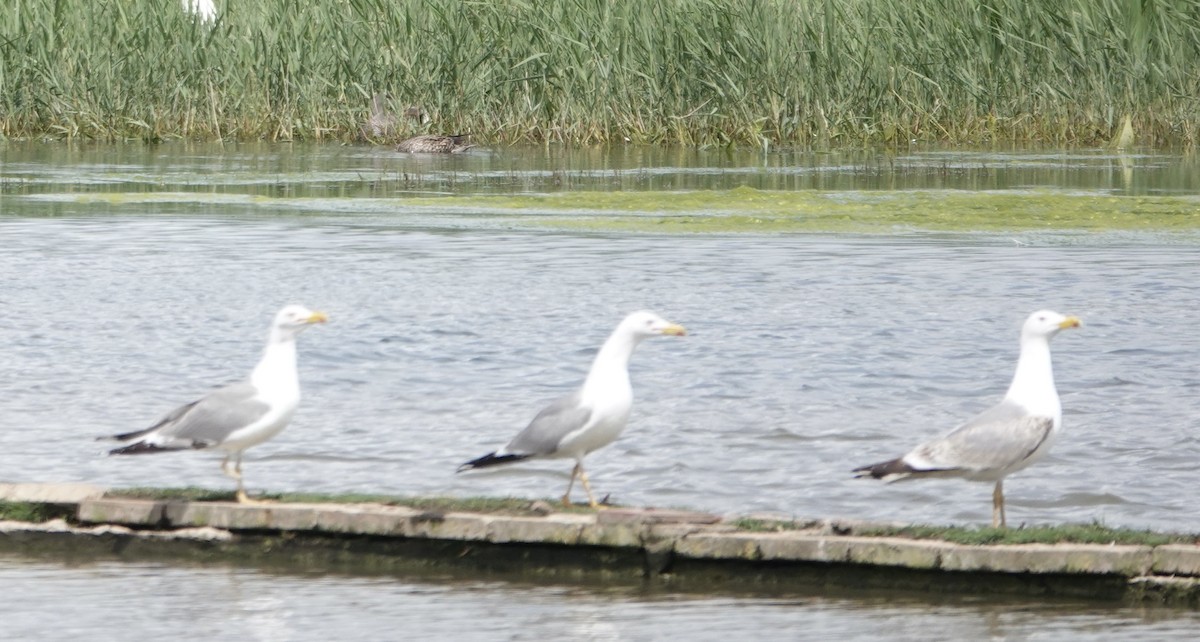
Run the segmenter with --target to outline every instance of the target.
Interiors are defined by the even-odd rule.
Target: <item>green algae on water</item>
[[[790,232],[878,234],[911,231],[952,232],[1200,232],[1200,195],[1117,195],[1108,193],[1046,190],[1014,191],[902,190],[874,191],[761,190],[743,186],[727,190],[655,191],[578,191],[557,193],[345,199],[338,203],[393,215],[453,213],[520,228],[641,233],[786,233]],[[174,192],[145,194],[135,193],[40,195],[30,198],[129,205],[161,202],[211,204],[215,195],[206,193]],[[216,200],[269,211],[286,210],[327,214],[334,202],[326,198],[219,195]]]
[[[1143,231],[1200,230],[1200,196],[1131,196],[1055,191],[872,191],[868,192],[770,191],[741,187],[730,190],[704,190],[680,192],[576,192],[552,194],[403,199],[404,205],[453,207],[485,212],[526,214],[533,225],[559,228],[643,232],[725,233],[732,232],[885,232],[900,229],[961,232],[984,231],[1072,230],[1087,231]]]

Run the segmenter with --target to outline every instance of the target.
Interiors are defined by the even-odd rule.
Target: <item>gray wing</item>
[[[257,390],[251,383],[243,382],[222,387],[197,401],[179,408],[164,416],[154,428],[154,436],[167,441],[186,441],[190,447],[201,447],[219,444],[235,431],[259,420],[269,411],[269,405],[254,399]]]
[[[1035,452],[1050,434],[1053,422],[1051,418],[1031,415],[1021,406],[1006,400],[975,417],[947,435],[921,445],[903,458],[906,463],[920,470],[967,470],[976,471],[1005,469],[1022,461]]]
[[[521,432],[504,448],[504,452],[513,454],[548,455],[555,452],[563,438],[586,425],[592,414],[592,410],[581,405],[582,395],[580,390],[569,395],[559,398],[541,411],[522,432]]]

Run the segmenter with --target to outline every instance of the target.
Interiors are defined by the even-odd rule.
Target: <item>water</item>
[[[776,634],[786,639],[870,639],[909,640],[948,639],[1053,640],[1158,639],[1191,637],[1200,621],[1200,613],[1056,601],[1027,602],[948,598],[934,602],[891,596],[790,595],[765,597],[710,596],[634,590],[473,582],[450,579],[438,582],[390,578],[282,575],[248,569],[102,562],[71,565],[0,557],[0,580],[8,591],[0,609],[8,639],[86,639],[100,642],[142,639],[289,641],[341,639],[490,640],[721,640],[736,636]],[[61,615],[63,596],[70,596],[77,606],[66,619]],[[47,620],[55,621],[53,633],[47,636]]]
[[[570,462],[539,462],[474,474],[454,475],[456,465],[505,443],[543,404],[579,384],[597,347],[626,312],[646,307],[690,328],[690,337],[647,340],[632,359],[636,401],[630,427],[617,443],[587,459],[594,488],[622,504],[690,507],[720,512],[982,524],[990,520],[990,487],[955,480],[888,485],[850,479],[849,468],[895,456],[999,400],[1013,371],[1018,327],[1029,311],[1045,307],[1082,316],[1086,327],[1054,339],[1056,376],[1064,407],[1064,432],[1049,457],[1006,483],[1009,523],[1101,522],[1111,526],[1200,531],[1194,501],[1200,344],[1195,322],[1197,238],[1193,235],[1110,233],[670,236],[565,232],[516,226],[497,213],[405,211],[394,199],[414,193],[510,193],[572,189],[675,189],[753,185],[766,189],[989,188],[1058,187],[1118,194],[1195,193],[1200,186],[1185,157],[1056,152],[832,157],[711,153],[494,151],[454,158],[405,158],[382,149],[278,146],[121,148],[0,147],[0,347],[0,413],[6,425],[0,457],[3,478],[22,481],[82,481],[107,485],[232,487],[209,452],[108,459],[92,437],[139,428],[217,385],[242,377],[256,361],[271,315],[281,305],[298,301],[329,313],[332,322],[299,338],[303,407],[287,432],[246,454],[247,485],[254,490],[555,497],[565,488]],[[688,599],[666,609],[680,620],[715,612],[809,626],[806,618],[884,627],[886,622],[978,622],[980,614],[922,608],[887,614],[878,604],[807,602],[802,606]],[[589,593],[476,585],[469,590],[375,580],[328,579],[348,596],[385,591],[437,595],[446,617],[520,594],[522,622],[544,617],[542,634],[565,631],[546,614],[562,604],[610,604]],[[142,576],[178,573],[210,587],[236,580],[319,601],[319,581],[251,573],[111,565],[91,574],[52,566],[34,572],[97,594]],[[667,607],[629,595],[616,603],[630,615]],[[1114,623],[1096,614],[1055,621],[1084,636],[1089,618]],[[654,634],[641,628],[617,628],[625,640]],[[962,628],[962,636],[992,635],[983,629]],[[500,637],[527,634],[515,625]]]

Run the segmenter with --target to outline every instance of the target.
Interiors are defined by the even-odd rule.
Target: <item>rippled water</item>
[[[715,640],[771,634],[786,639],[877,639],[900,640],[961,639],[1057,640],[1160,639],[1193,635],[1200,622],[1200,613],[1051,601],[1029,602],[974,600],[918,601],[895,597],[805,595],[750,598],[459,581],[425,582],[400,579],[288,576],[243,569],[108,563],[64,565],[0,557],[0,580],[7,592],[0,610],[8,639],[48,639],[46,621],[54,621],[53,639],[86,639],[99,642],[141,639],[288,641],[343,639],[380,640],[584,640],[641,641],[671,639]],[[87,606],[62,617],[63,595]]]
[[[1196,174],[1176,170],[1188,161],[1152,155],[1119,160],[1098,154],[919,155],[891,159],[789,159],[717,154],[689,158],[557,156],[526,150],[427,160],[356,148],[8,148],[0,168],[0,391],[0,477],[23,481],[82,481],[112,485],[231,487],[213,453],[108,459],[92,437],[139,428],[214,386],[242,377],[256,361],[271,314],[284,303],[301,302],[329,313],[332,322],[300,337],[303,406],[287,432],[247,454],[247,483],[254,490],[554,497],[565,487],[570,462],[542,462],[459,476],[454,466],[504,443],[546,402],[580,383],[595,349],[627,311],[648,307],[692,330],[691,337],[647,340],[633,357],[635,405],[630,427],[617,443],[587,459],[594,488],[623,504],[982,525],[990,519],[990,487],[958,481],[931,481],[889,486],[849,478],[849,468],[897,455],[998,400],[1013,373],[1018,326],[1031,310],[1047,307],[1082,316],[1085,328],[1061,334],[1053,344],[1065,429],[1049,458],[1009,480],[1009,519],[1015,523],[1102,522],[1109,525],[1200,531],[1194,497],[1199,449],[1200,341],[1194,309],[1200,295],[1196,236],[1082,233],[709,236],[577,233],[513,227],[497,214],[395,212],[376,198],[435,190],[469,193],[578,188],[663,189],[754,183],[763,188],[790,188],[822,176],[834,188],[950,186],[957,171],[968,189],[1042,185],[1130,193],[1197,191]],[[199,583],[310,587],[305,579],[155,568],[152,573],[196,575]],[[45,570],[63,582],[121,583],[151,571],[109,566],[86,571]],[[588,611],[601,598],[530,589],[520,599]],[[698,613],[697,602],[644,603],[629,597],[621,609]],[[459,596],[461,589],[386,584],[384,593]],[[486,586],[466,590],[473,608],[499,609]],[[847,607],[824,603],[810,613],[771,616],[820,619]],[[777,607],[736,603],[728,608],[756,617]],[[373,581],[329,580],[348,594]],[[863,620],[883,624],[891,617],[869,609]],[[531,605],[521,618],[550,618]]]

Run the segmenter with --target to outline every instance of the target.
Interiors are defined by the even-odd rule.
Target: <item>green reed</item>
[[[1126,114],[1131,114],[1138,144],[1195,143],[1200,135],[1200,17],[1193,0],[670,0],[646,3],[605,0],[292,0],[218,1],[219,18],[208,24],[182,11],[179,0],[7,0],[0,8],[0,136],[156,140],[164,138],[306,140],[394,139],[417,132],[469,132],[486,144],[535,141],[844,146],[917,140],[961,143],[1032,141],[1060,144],[1094,143],[1115,137]],[[392,113],[419,105],[430,122],[399,116],[395,128],[377,137],[361,129],[375,93],[385,94]]]

